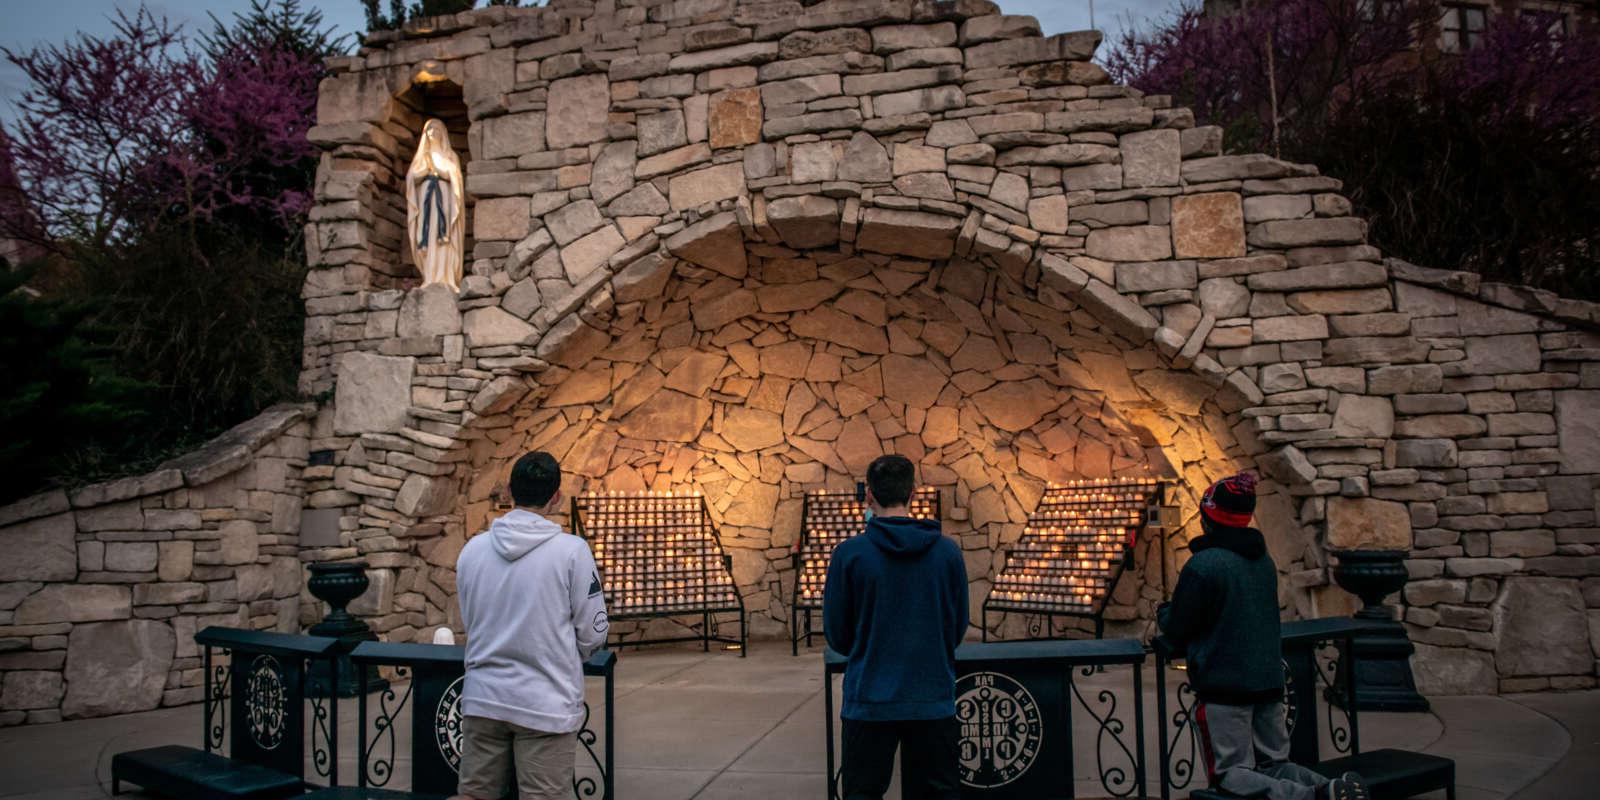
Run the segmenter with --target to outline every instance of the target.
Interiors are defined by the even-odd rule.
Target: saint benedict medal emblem
[[[257,746],[264,750],[273,750],[281,744],[286,726],[286,702],[287,694],[281,677],[282,668],[273,656],[263,655],[255,657],[247,682],[245,705],[250,734]]]
[[[451,767],[459,773],[463,738],[461,705],[460,703],[464,679],[464,675],[450,684],[442,694],[436,713],[434,729],[438,747],[442,756]]]
[[[1040,708],[1032,695],[1018,682],[1001,673],[978,672],[962,676],[957,683],[957,719],[961,729],[960,760],[962,782],[969,787],[986,789],[1004,786],[1025,774],[1039,754],[1042,740],[1042,728]]]

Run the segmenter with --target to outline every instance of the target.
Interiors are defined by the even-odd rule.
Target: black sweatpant
[[[874,721],[842,720],[842,793],[844,800],[880,800],[891,784],[896,748],[902,749],[902,800],[959,800],[959,726],[954,717],[935,720],[893,721]]]

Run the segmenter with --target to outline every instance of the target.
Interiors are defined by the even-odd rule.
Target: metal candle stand
[[[983,639],[988,642],[990,612],[1010,612],[1028,615],[1030,639],[1057,639],[1054,624],[1057,616],[1093,620],[1097,640],[1104,637],[1104,612],[1115,585],[1134,558],[1135,546],[1145,535],[1166,533],[1161,517],[1166,495],[1166,483],[1150,478],[1113,478],[1076,481],[1048,486],[1018,542],[1006,552],[1006,561],[983,605]],[[1164,580],[1166,570],[1164,545],[1161,568]]]
[[[747,623],[744,604],[732,577],[732,558],[725,554],[703,498],[699,493],[588,493],[571,499],[571,517],[575,532],[590,542],[609,597],[608,614],[614,620],[702,616],[701,635],[616,642],[620,646],[700,641],[707,652],[712,641],[740,646],[741,657],[747,652]],[[738,612],[740,633],[737,639],[713,633],[714,613]]]
[[[803,504],[799,542],[792,556],[795,574],[790,629],[792,655],[798,655],[799,642],[803,637],[809,649],[814,635],[820,632],[815,625],[814,615],[821,610],[827,573],[834,548],[840,543],[863,532],[866,523],[863,491],[859,488],[855,491],[835,491],[819,490],[806,493]],[[910,511],[913,518],[938,520],[942,518],[940,494],[933,487],[926,487],[915,490],[910,502]]]

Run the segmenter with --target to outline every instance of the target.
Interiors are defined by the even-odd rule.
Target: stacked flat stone
[[[1330,550],[1408,548],[1413,581],[1398,600],[1419,648],[1418,681],[1433,692],[1594,686],[1599,635],[1600,311],[1595,305],[1383,257],[1337,182],[1309,166],[1224,151],[1222,133],[1162,98],[1115,85],[1090,61],[1099,33],[1041,36],[1036,22],[980,0],[554,0],[547,8],[485,8],[370,36],[358,55],[331,60],[311,137],[325,148],[308,234],[303,392],[325,399],[306,431],[316,462],[301,473],[300,560],[366,558],[374,588],[354,607],[388,640],[416,640],[457,619],[453,565],[463,543],[503,507],[506,465],[528,447],[548,448],[573,471],[567,489],[702,489],[731,553],[754,633],[777,634],[788,618],[789,553],[806,489],[851,487],[872,455],[900,451],[924,464],[924,480],[945,492],[946,526],[966,552],[976,613],[1005,545],[1015,540],[1046,481],[1119,474],[1176,478],[1182,528],[1168,563],[1181,564],[1200,488],[1241,468],[1264,472],[1258,519],[1283,575],[1286,616],[1348,612],[1354,601],[1329,581]],[[460,295],[417,284],[405,258],[400,179],[424,117],[445,119],[466,163],[471,264]],[[1161,586],[1159,542],[1146,542],[1111,598],[1112,633],[1144,633]],[[0,706],[41,680],[4,675]],[[321,612],[302,594],[302,624]]]
[[[197,702],[202,698],[203,664],[193,636],[210,624],[294,632],[300,629],[302,578],[297,535],[305,492],[300,473],[306,465],[310,407],[277,406],[204,446],[145,475],[40,495],[0,509],[0,538],[7,550],[0,562],[0,725],[91,717]]]
[[[436,328],[366,329],[375,311],[400,301],[352,263],[388,264],[377,237],[344,237],[354,258],[315,265],[311,303],[348,308],[343,337],[307,336],[307,388],[345,385],[342,350],[415,359],[416,403],[394,394],[395,427],[437,436],[435,470],[404,478],[438,503],[445,547],[363,522],[356,537],[448,557],[490,514],[503,463],[526,445],[551,445],[599,485],[709,484],[715,513],[734,513],[741,581],[760,631],[777,626],[792,511],[805,487],[840,484],[866,453],[906,449],[940,473],[970,454],[968,473],[950,478],[952,526],[967,549],[977,597],[1030,498],[1029,480],[1109,474],[1132,466],[1183,479],[1185,520],[1193,528],[1193,490],[1232,469],[1257,466],[1269,477],[1261,518],[1287,582],[1286,612],[1303,616],[1349,609],[1351,599],[1328,582],[1328,551],[1352,547],[1416,547],[1410,566],[1422,586],[1448,585],[1450,602],[1408,603],[1428,689],[1591,685],[1596,670],[1587,621],[1600,601],[1594,499],[1600,351],[1595,306],[1383,258],[1333,178],[1265,156],[1225,154],[1220,129],[1195,125],[1190,111],[1110,82],[1089,60],[1099,34],[1041,36],[1036,23],[981,0],[557,2],[549,10],[483,10],[376,40],[325,85],[319,136],[331,146],[327,186],[371,179],[369,130],[409,135],[389,109],[424,58],[458,79],[469,111],[475,257],[458,324],[441,304]],[[840,378],[773,374],[764,364],[789,352],[839,363]],[[1153,576],[1138,574],[1117,591],[1113,616],[1147,619]],[[645,400],[636,393],[687,363],[702,363],[686,390]],[[414,582],[442,586],[449,558],[431,558]],[[1559,628],[1562,646],[1506,646]],[[1114,463],[1082,456],[1085,439],[1119,454]],[[361,512],[375,522],[388,510],[368,495]],[[784,389],[810,410],[782,413]],[[731,446],[728,425],[760,433]]]

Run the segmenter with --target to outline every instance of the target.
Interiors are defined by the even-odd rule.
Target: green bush
[[[35,297],[22,286],[35,275],[36,266],[0,273],[0,368],[6,379],[0,383],[0,448],[0,503],[25,495],[40,486],[42,478],[81,470],[96,472],[91,463],[108,460],[103,442],[137,443],[122,432],[147,423],[150,388],[115,371],[115,350],[106,343],[103,331],[89,323],[91,306]],[[124,449],[115,458],[139,457]]]

